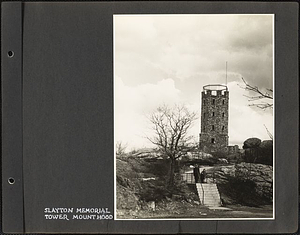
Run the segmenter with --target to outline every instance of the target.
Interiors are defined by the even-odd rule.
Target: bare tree
[[[196,113],[190,111],[183,105],[176,105],[175,107],[171,108],[165,105],[156,108],[158,109],[150,115],[149,119],[155,134],[153,137],[147,137],[149,141],[156,145],[166,158],[170,159],[169,186],[174,186],[174,182],[175,164],[177,159],[181,157],[188,143],[191,138],[188,134],[188,130],[196,119]]]
[[[273,141],[273,135],[268,129],[264,123],[264,126],[271,140]]]
[[[242,78],[243,83],[244,81],[245,87],[241,87],[247,91],[249,91],[251,95],[249,96],[245,96],[247,97],[249,102],[252,102],[248,105],[250,106],[254,106],[263,109],[273,108],[273,89],[269,89],[267,88],[263,90],[259,88],[256,86],[251,85],[246,82],[244,78]]]
[[[119,140],[116,144],[116,155],[124,155],[127,147],[127,144],[124,144],[120,141]]]
[[[251,95],[249,96],[245,96],[247,97],[249,102],[250,102],[249,106],[254,106],[262,109],[265,110],[269,108],[273,109],[273,89],[269,89],[267,88],[263,90],[246,82],[246,81],[242,76],[242,81],[244,82],[245,86],[243,87],[242,88],[250,92]],[[264,124],[264,126],[271,140],[273,140],[273,136],[272,134]]]

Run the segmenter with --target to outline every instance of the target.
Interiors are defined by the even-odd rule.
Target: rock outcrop
[[[235,203],[253,205],[268,204],[272,202],[273,198],[273,167],[268,165],[249,163],[241,163],[236,165],[226,166],[221,166],[209,169],[207,172],[207,177],[212,178],[218,185],[220,190],[221,198],[225,198],[228,204]]]
[[[250,138],[248,139],[244,142],[243,149],[254,148],[256,148],[260,146],[261,142],[261,140],[257,138]]]

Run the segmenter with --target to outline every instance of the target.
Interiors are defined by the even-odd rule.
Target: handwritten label
[[[44,215],[46,220],[68,220],[66,221],[73,220],[104,220],[113,219],[113,215],[111,213],[108,208],[45,208],[44,211]]]

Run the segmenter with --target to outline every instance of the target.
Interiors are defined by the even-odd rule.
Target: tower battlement
[[[202,103],[201,110],[201,122],[200,145],[200,149],[207,152],[222,151],[226,151],[228,144],[228,121],[229,113],[228,115],[229,99],[229,92],[227,86],[218,84],[211,84],[203,87],[203,90],[201,94],[201,99]]]

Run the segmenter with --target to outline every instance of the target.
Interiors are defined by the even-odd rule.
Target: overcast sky
[[[273,88],[273,15],[114,15],[114,40],[115,128],[115,140],[128,145],[128,151],[134,148],[149,147],[153,145],[144,137],[151,134],[146,116],[161,104],[171,105],[181,103],[186,104],[190,109],[199,113],[199,117],[192,128],[190,133],[198,140],[200,129],[200,96],[203,86],[207,84],[226,84],[226,60],[228,64],[227,79],[230,97],[229,110],[229,144],[237,144],[241,146],[247,138],[256,137],[263,140],[269,138],[264,125],[273,133],[273,109],[265,110],[248,106],[249,102],[245,96],[250,94],[239,87],[243,85],[242,76],[248,83],[262,88]]]

